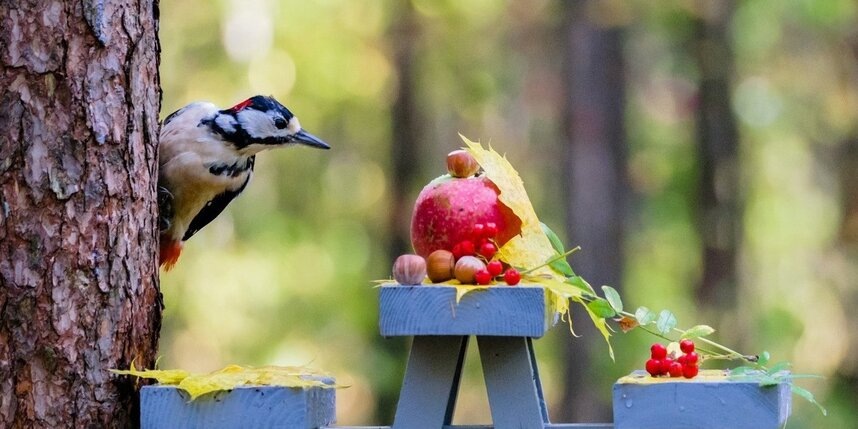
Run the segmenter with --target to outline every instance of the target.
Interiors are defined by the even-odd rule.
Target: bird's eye
[[[283,118],[276,118],[274,122],[275,126],[279,129],[283,129],[287,127],[288,126],[288,122]]]

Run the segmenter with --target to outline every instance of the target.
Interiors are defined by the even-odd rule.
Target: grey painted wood
[[[540,378],[532,340],[531,338],[526,338],[526,343],[533,373],[533,377],[540,405],[542,416],[544,422],[549,422],[548,410],[548,406],[545,400],[544,393],[541,382],[541,378]]]
[[[544,288],[537,286],[493,287],[468,293],[456,304],[456,290],[450,287],[385,285],[380,288],[379,307],[379,324],[381,335],[386,336],[452,335],[511,336],[539,338],[548,330],[548,316],[546,312],[546,297]]]
[[[335,389],[315,387],[305,389],[274,386],[248,386],[205,395],[191,402],[187,394],[173,386],[144,386],[141,391],[141,428],[146,429],[171,429],[175,428],[192,429],[272,428],[292,428],[311,429],[330,425],[335,422]]]
[[[612,429],[614,424],[608,423],[557,423],[555,424],[547,424],[543,427],[546,429]],[[492,429],[496,427],[492,425],[444,425],[441,429]],[[391,429],[391,426],[329,426],[322,429]]]
[[[543,428],[548,421],[540,388],[537,387],[537,375],[534,371],[535,363],[531,359],[531,355],[526,338],[479,336],[477,338],[493,422],[498,428]]]
[[[682,380],[644,384],[625,382],[621,379],[613,388],[614,425],[616,429],[650,429],[667,427],[681,429],[778,429],[783,427],[790,413],[791,397],[789,386],[785,384],[771,387],[760,387],[757,383],[725,380]],[[646,377],[642,372],[636,371],[631,377]]]
[[[459,385],[460,376],[467,344],[467,336],[416,336],[413,341],[394,421],[393,428],[400,429],[436,429],[451,422],[453,412]]]

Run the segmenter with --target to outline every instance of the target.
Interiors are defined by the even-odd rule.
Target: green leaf
[[[559,259],[550,263],[548,266],[556,272],[561,274],[566,277],[570,277],[575,276],[575,274],[572,268],[569,264],[565,259]]]
[[[606,322],[604,318],[600,317],[593,312],[590,307],[582,298],[578,297],[573,297],[572,299],[581,304],[586,310],[589,315],[595,326],[603,336],[608,346],[609,350],[609,354],[613,362],[614,360],[614,353],[610,341],[610,331],[608,330]]]
[[[646,325],[656,320],[656,314],[648,308],[644,306],[640,306],[635,312],[635,317],[640,325]]]
[[[766,371],[770,374],[775,374],[779,372],[789,370],[791,367],[791,363],[787,361],[783,361],[777,363],[771,367]]]
[[[683,339],[690,339],[708,336],[716,331],[713,328],[707,325],[696,325],[685,332],[681,337]]]
[[[549,240],[554,250],[559,254],[565,253],[565,249],[562,242],[556,234],[544,223],[540,222],[540,225],[543,231]]]
[[[589,311],[594,314],[600,318],[609,318],[615,316],[616,312],[610,303],[606,299],[598,298],[586,304]]]
[[[603,285],[602,288],[606,299],[614,310],[618,313],[623,312],[623,304],[620,296],[618,292],[613,288],[609,286]]]
[[[595,292],[591,285],[587,282],[582,277],[578,276],[571,276],[565,282],[585,292],[595,295]]]
[[[791,391],[795,394],[803,398],[813,404],[816,405],[824,416],[827,416],[827,411],[821,404],[817,402],[813,394],[809,391],[794,384],[791,384]]]
[[[543,231],[549,240],[553,248],[557,253],[559,255],[566,253],[565,249],[560,239],[546,224],[540,222]],[[559,259],[548,264],[550,268],[566,277],[570,277],[575,276],[573,269],[565,259]]]
[[[769,361],[771,356],[769,352],[767,351],[763,351],[759,356],[757,363],[757,364],[761,366],[765,366]]]
[[[735,376],[743,376],[755,371],[759,371],[758,369],[752,366],[742,366],[731,369],[729,373],[731,378]]]
[[[674,314],[668,310],[662,310],[659,315],[658,319],[656,323],[657,330],[662,334],[666,334],[670,332],[677,324],[677,320]]]
[[[780,384],[783,380],[773,377],[769,375],[763,375],[760,379],[759,385],[762,387],[767,387],[774,386]]]

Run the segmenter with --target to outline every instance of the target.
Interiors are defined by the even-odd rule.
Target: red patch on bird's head
[[[242,110],[246,108],[252,104],[253,103],[252,99],[247,99],[237,104],[231,108],[229,109],[232,111],[237,112]]]

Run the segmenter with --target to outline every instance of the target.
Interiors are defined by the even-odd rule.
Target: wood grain
[[[455,288],[442,286],[412,286],[388,285],[380,288],[379,307],[379,325],[382,336],[456,335],[509,336],[538,338],[544,335],[548,328],[544,288],[538,286],[494,287],[467,293],[457,305]]]
[[[335,420],[335,389],[315,387],[305,389],[274,386],[249,386],[206,395],[191,402],[186,394],[173,386],[145,386],[141,392],[141,428],[146,429],[160,429],[177,428],[196,429],[267,428],[316,428],[333,424]]]
[[[700,381],[679,379],[675,382],[663,381],[651,383],[627,382],[625,378],[614,385],[613,395],[614,424],[616,429],[642,429],[671,427],[689,429],[773,429],[782,428],[790,414],[791,399],[789,386],[785,384],[769,387],[760,387],[756,382],[704,379]],[[643,376],[638,371],[630,377]]]
[[[451,422],[459,386],[459,382],[467,344],[467,336],[419,336],[414,338],[398,403],[393,427],[397,429],[432,429],[440,427]]]

